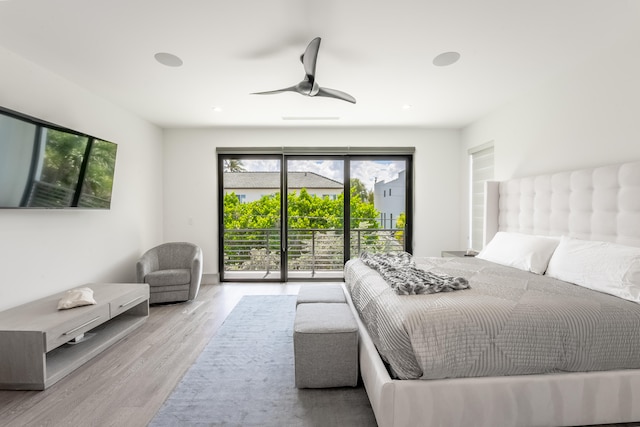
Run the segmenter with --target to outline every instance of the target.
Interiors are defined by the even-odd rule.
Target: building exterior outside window
[[[224,172],[224,189],[225,193],[229,193],[233,192],[237,195],[241,202],[250,202],[258,200],[263,196],[274,194],[280,191],[280,172]],[[313,172],[288,172],[288,188],[298,192],[304,187],[310,195],[321,197],[327,196],[334,201],[343,190],[343,184]]]
[[[379,181],[374,184],[374,206],[381,214],[380,223],[383,228],[396,228],[396,223],[400,215],[405,212],[405,207],[406,171],[400,171],[396,179],[388,181]]]

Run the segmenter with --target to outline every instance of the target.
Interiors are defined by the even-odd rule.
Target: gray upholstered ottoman
[[[346,303],[346,300],[342,286],[338,284],[325,284],[321,285],[317,284],[302,284],[300,288],[297,299],[297,304],[308,303]]]
[[[358,326],[348,305],[341,303],[304,303],[297,306],[293,335],[295,364],[295,382],[297,388],[317,388],[351,386],[357,386],[359,373],[358,368]]]

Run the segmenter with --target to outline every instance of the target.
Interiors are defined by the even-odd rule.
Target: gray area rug
[[[245,296],[240,301],[171,394],[149,425],[158,427],[169,426],[377,426],[367,395],[363,386],[328,389],[296,389],[294,383],[293,335],[293,323],[295,314],[296,296]]]

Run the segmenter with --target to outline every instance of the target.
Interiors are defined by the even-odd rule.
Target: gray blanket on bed
[[[412,255],[406,252],[376,253],[363,252],[360,257],[363,263],[377,271],[389,285],[396,294],[403,295],[408,295],[429,294],[441,292],[447,292],[469,288],[468,281],[462,277],[453,277],[442,274],[436,274],[416,267]]]
[[[382,358],[389,366],[392,376],[402,379],[429,379],[590,371],[640,368],[640,304],[547,277],[499,265],[475,258],[415,258],[417,267],[438,274],[466,277],[472,287],[462,292],[445,292],[421,295],[397,295],[377,272],[357,259],[348,261],[345,267],[345,282],[354,304]]]

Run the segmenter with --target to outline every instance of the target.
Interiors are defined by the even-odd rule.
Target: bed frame
[[[422,426],[428,427],[439,426],[509,427],[522,426],[577,426],[597,424],[640,421],[640,370],[631,370],[496,377],[465,378],[440,380],[395,380],[391,378],[362,322],[356,313],[360,332],[360,363],[361,375],[379,427]],[[554,236],[566,235],[582,239],[608,241],[640,247],[640,162],[616,165],[498,182],[487,183],[485,242],[490,240],[497,231],[505,231]],[[349,297],[349,303],[355,314],[355,309]]]

